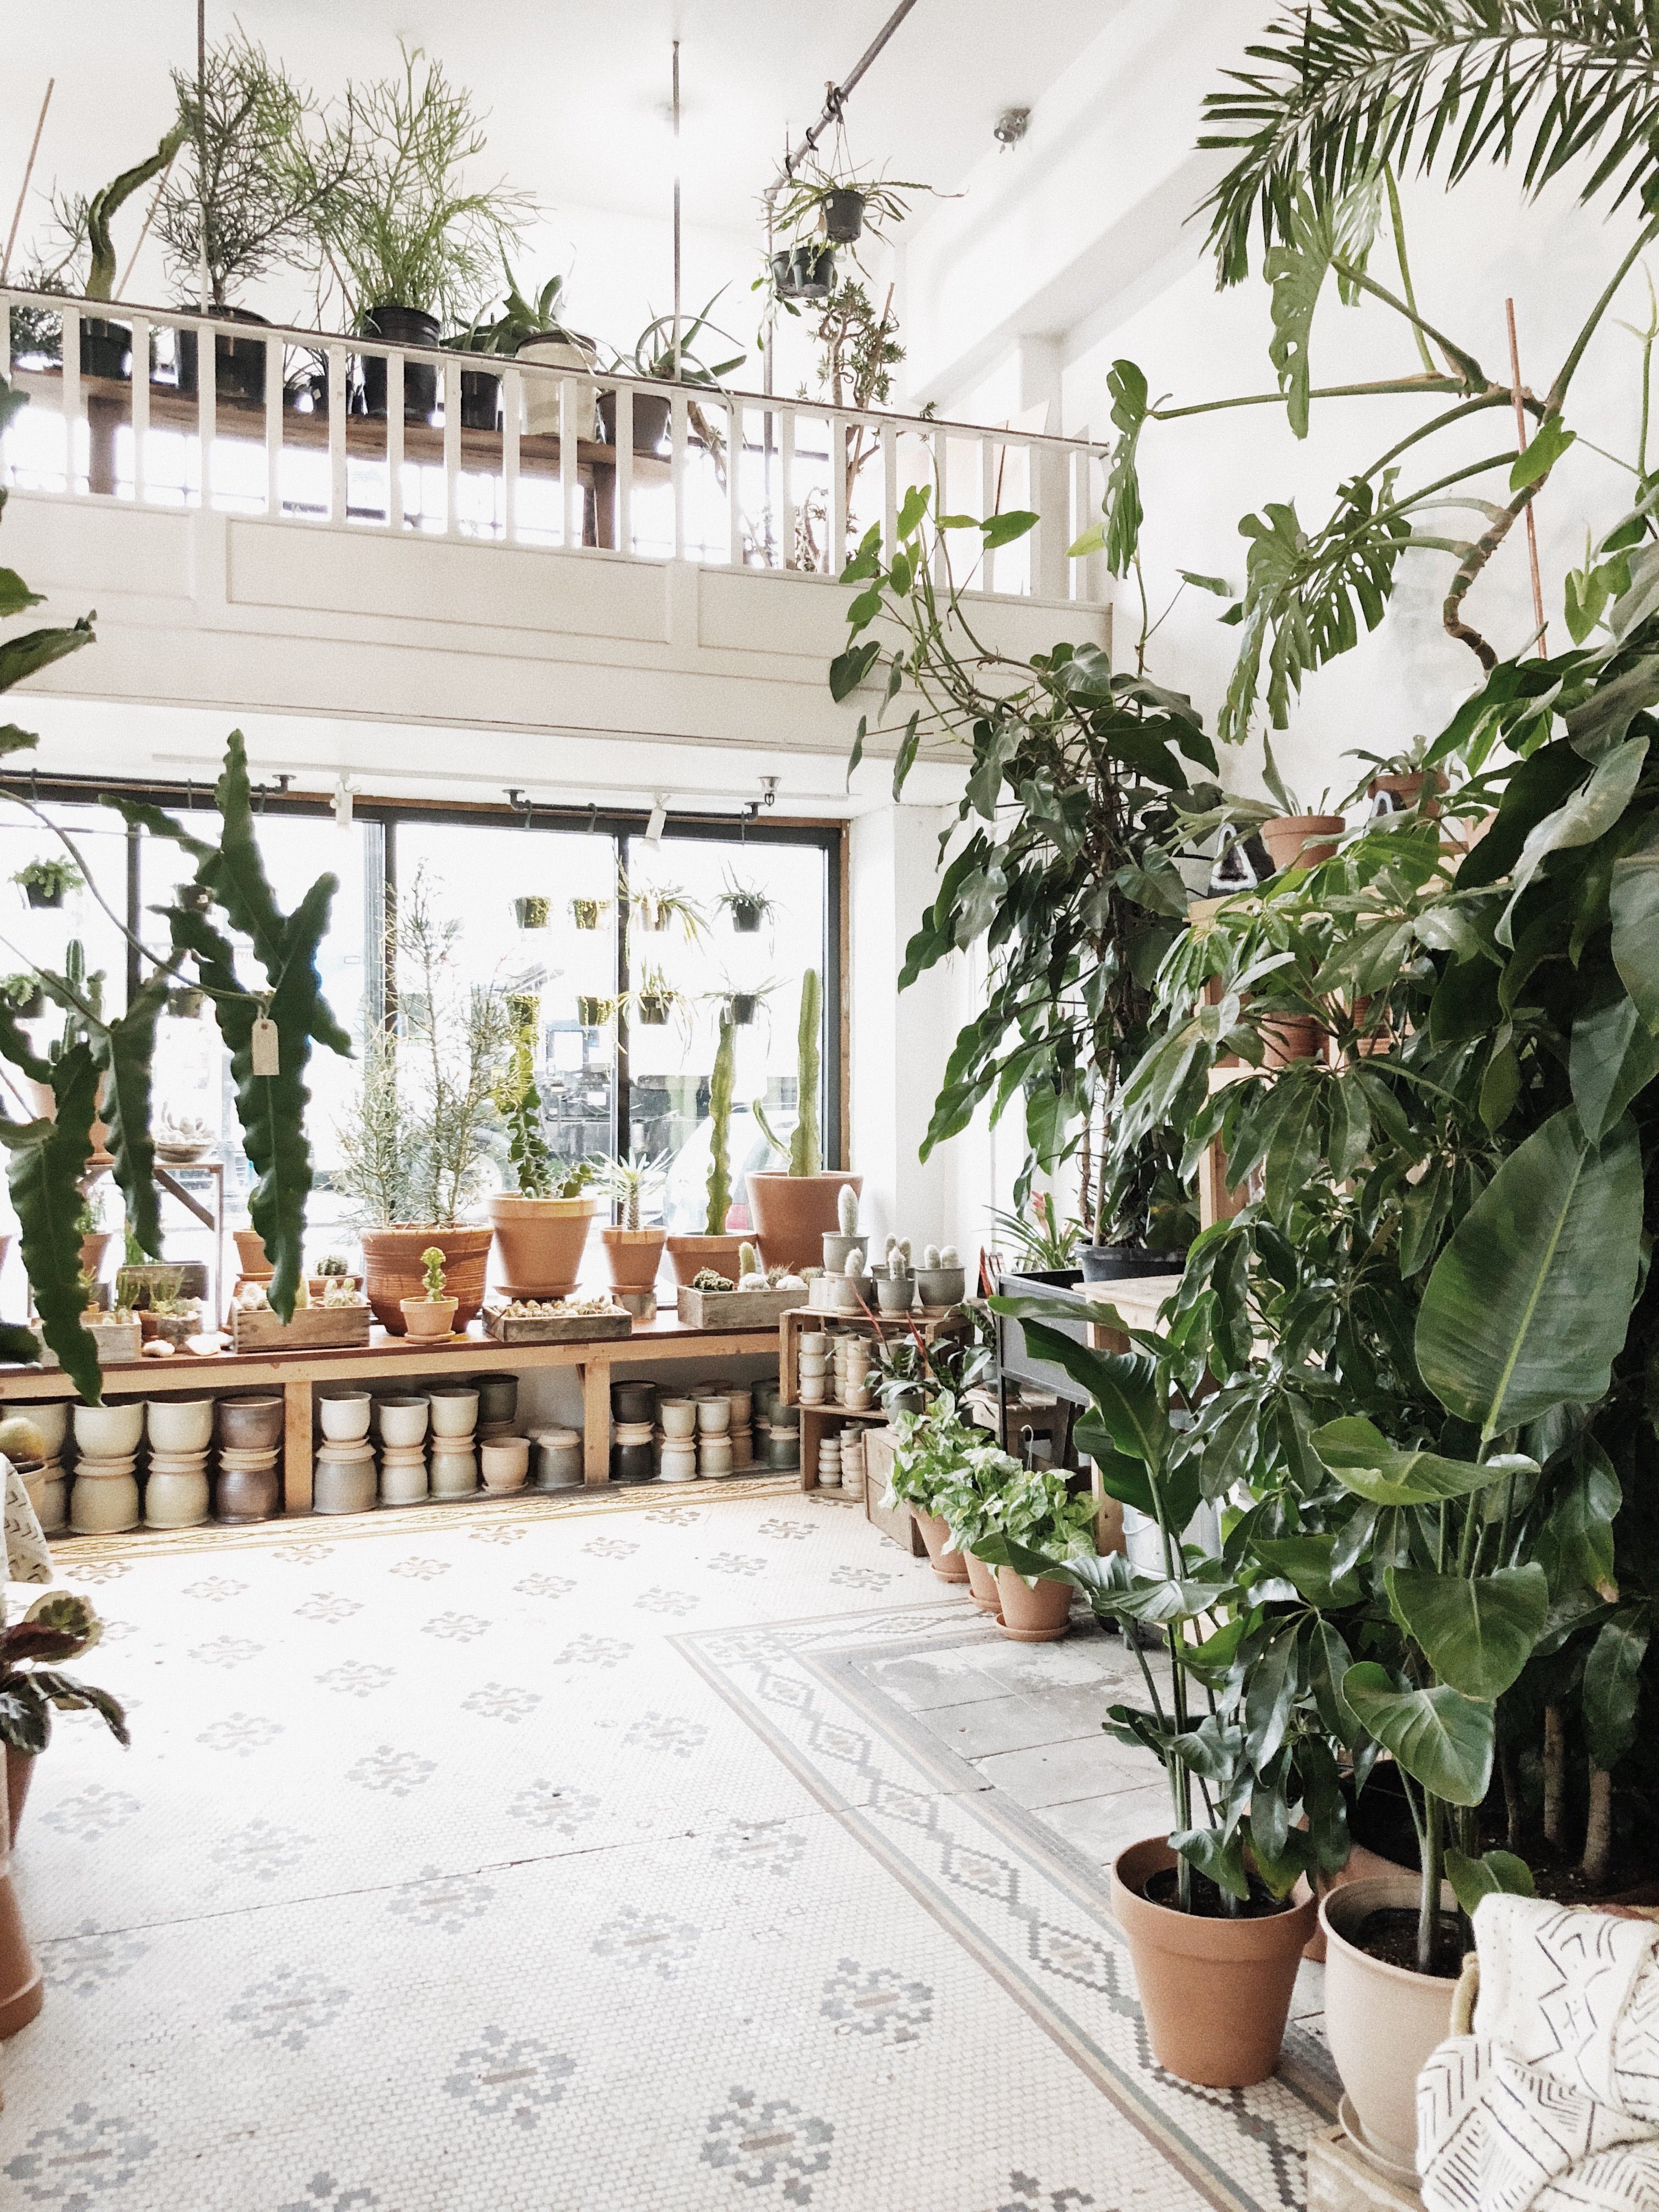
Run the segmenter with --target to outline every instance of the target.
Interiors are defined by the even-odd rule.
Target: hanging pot
[[[576,1000],[579,1023],[585,1029],[600,1028],[605,1025],[606,1003],[602,997],[592,994],[579,994]]]
[[[735,899],[731,902],[729,909],[734,933],[744,934],[758,933],[761,928],[764,910],[761,904]]]
[[[599,928],[604,902],[595,899],[578,897],[570,901],[570,908],[576,929],[585,932],[594,932]]]
[[[803,301],[823,301],[829,298],[835,283],[836,264],[833,246],[818,246],[809,241],[773,254],[770,263],[775,286],[780,299]]]
[[[866,199],[864,193],[857,189],[843,188],[828,192],[822,204],[822,216],[825,237],[833,245],[850,245],[858,240],[862,231]]]
[[[192,1019],[198,1016],[206,1003],[206,990],[192,987],[179,987],[167,992],[166,1005],[168,1014],[175,1018]]]
[[[655,994],[641,994],[637,1000],[641,1025],[658,1027],[667,1025],[672,1003],[667,995]]]
[[[28,906],[37,910],[55,910],[63,908],[65,896],[64,888],[60,880],[49,883],[29,879],[23,886]]]
[[[520,929],[527,931],[544,929],[549,927],[550,920],[550,902],[544,896],[532,896],[515,898],[513,902],[515,923]]]
[[[376,303],[362,318],[362,336],[401,347],[437,348],[440,325],[430,313],[392,303]],[[404,359],[404,419],[429,422],[437,407],[438,371],[436,363]],[[360,358],[365,410],[369,416],[384,420],[387,410],[387,365],[384,356],[366,354]]]
[[[9,1000],[8,1004],[13,1020],[26,1021],[40,1018],[45,1013],[45,999],[43,988],[38,982],[26,998]]]
[[[759,1001],[757,994],[738,992],[732,994],[729,1002],[732,1019],[735,1026],[748,1026],[752,1024],[756,1018]]]

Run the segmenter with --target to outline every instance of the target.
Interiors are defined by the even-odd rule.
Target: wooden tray
[[[373,1310],[366,1304],[357,1307],[299,1309],[286,1325],[270,1309],[233,1307],[231,1320],[232,1350],[237,1353],[277,1351],[298,1352],[320,1349],[368,1347]]]
[[[626,1312],[611,1315],[568,1316],[514,1316],[501,1309],[486,1309],[483,1318],[489,1336],[504,1344],[547,1344],[611,1340],[629,1337],[633,1328],[633,1317]]]
[[[793,1307],[799,1293],[781,1290],[714,1291],[681,1286],[678,1293],[678,1316],[681,1324],[699,1328],[738,1328],[765,1326],[777,1322]]]

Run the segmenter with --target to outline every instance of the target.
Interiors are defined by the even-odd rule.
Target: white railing
[[[19,491],[216,511],[298,525],[316,523],[830,574],[875,522],[890,550],[904,493],[915,483],[938,486],[938,511],[975,516],[1032,508],[1042,518],[1030,535],[977,558],[957,580],[975,592],[1093,600],[1100,596],[1093,561],[1068,562],[1066,550],[1098,512],[1105,455],[1088,442],[634,378],[254,323],[0,289],[0,358],[29,399],[0,443],[0,480]],[[953,535],[951,554],[978,541]],[[215,374],[197,373],[212,349]]]

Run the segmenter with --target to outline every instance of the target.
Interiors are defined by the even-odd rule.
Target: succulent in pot
[[[528,895],[515,898],[513,902],[515,924],[520,930],[533,931],[545,929],[550,926],[551,908],[549,898],[538,895]]]
[[[590,1188],[598,1181],[598,1164],[588,1159],[568,1164],[553,1157],[544,1139],[541,1097],[533,1074],[539,1003],[531,994],[523,997],[512,1060],[495,1097],[508,1135],[509,1163],[517,1189],[492,1194],[487,1202],[494,1234],[494,1265],[496,1279],[510,1298],[568,1297],[575,1288],[591,1223],[601,1202]]]
[[[570,909],[574,922],[578,930],[587,932],[598,931],[601,917],[607,909],[610,902],[593,897],[578,896],[570,900]]]
[[[644,1225],[641,1214],[647,1194],[660,1188],[664,1177],[666,1157],[636,1158],[632,1157],[611,1162],[605,1171],[605,1182],[623,1217],[617,1224],[602,1227],[599,1233],[612,1284],[619,1290],[643,1292],[653,1290],[665,1239],[665,1231],[659,1225]]]
[[[757,888],[730,878],[717,897],[716,905],[728,913],[734,933],[743,934],[755,934],[759,933],[764,921],[776,913],[775,903],[767,895]]]
[[[49,855],[32,859],[11,878],[23,890],[31,908],[57,909],[64,905],[65,895],[85,889],[85,877],[73,860]]]
[[[922,1264],[916,1273],[917,1288],[921,1304],[929,1309],[951,1306],[961,1303],[965,1294],[966,1273],[954,1246],[927,1246]]]
[[[864,1249],[868,1239],[860,1234],[859,1218],[859,1189],[851,1182],[843,1182],[836,1195],[837,1227],[823,1234],[823,1266],[831,1273],[843,1272],[854,1249]]]
[[[18,972],[0,981],[0,995],[15,1020],[30,1020],[40,1018],[46,1010],[44,989],[39,975],[32,972]]]
[[[407,1334],[413,1338],[446,1338],[453,1333],[458,1300],[446,1294],[445,1252],[438,1246],[428,1246],[420,1255],[424,1273],[425,1291],[422,1297],[400,1301]]]

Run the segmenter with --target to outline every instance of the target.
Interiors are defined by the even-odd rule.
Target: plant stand
[[[800,1421],[800,1487],[809,1491],[817,1487],[817,1447],[823,1434],[852,1424],[884,1429],[888,1414],[878,1404],[863,1410],[830,1403],[802,1405],[799,1396],[799,1339],[803,1334],[821,1332],[832,1322],[841,1332],[860,1334],[874,1340],[907,1334],[914,1328],[928,1345],[941,1337],[963,1334],[965,1325],[959,1308],[918,1310],[908,1315],[846,1315],[799,1306],[782,1314],[780,1323],[780,1395],[781,1403],[799,1408]]]

